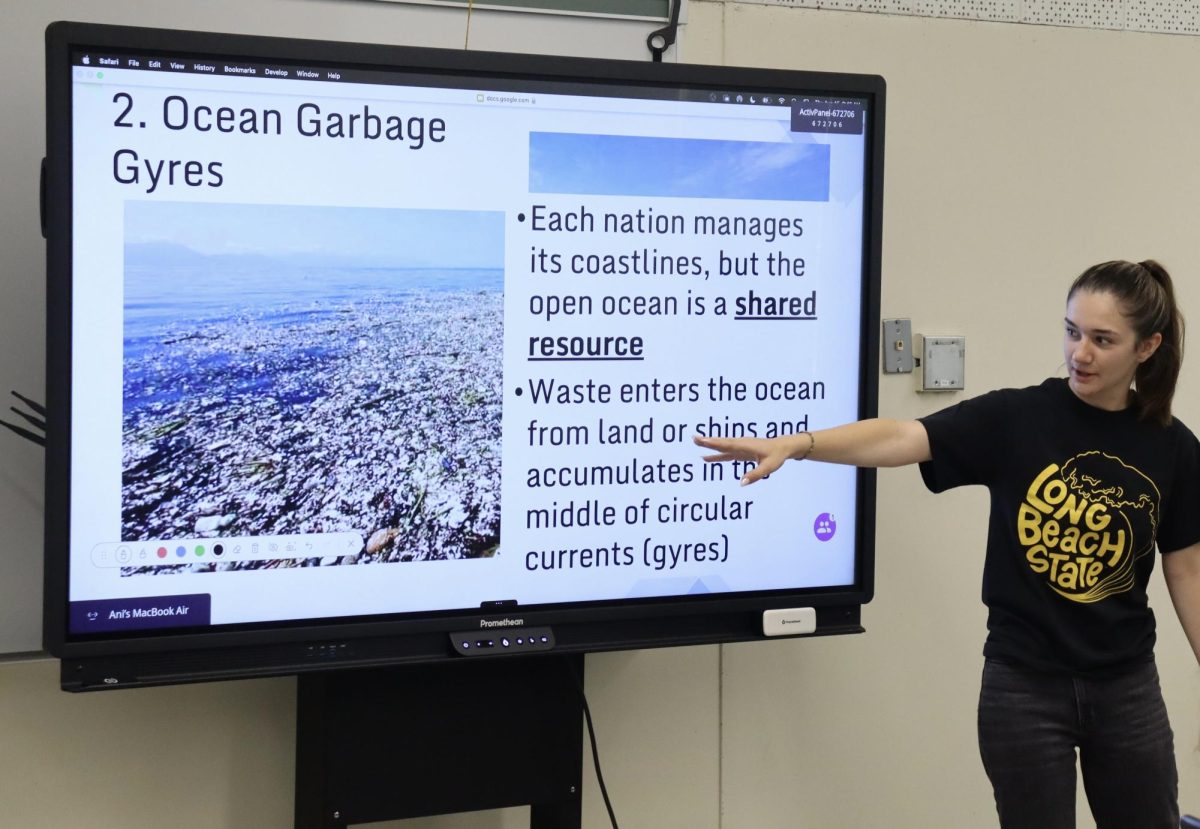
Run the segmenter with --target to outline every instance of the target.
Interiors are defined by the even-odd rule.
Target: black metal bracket
[[[298,677],[295,829],[340,829],[361,823],[530,805],[530,829],[580,829],[582,820],[583,710],[583,654],[467,660],[373,669],[302,674]]]
[[[653,62],[661,62],[664,52],[676,42],[680,11],[683,0],[670,0],[670,10],[669,21],[667,25],[650,33],[647,38],[647,45],[652,54]]]

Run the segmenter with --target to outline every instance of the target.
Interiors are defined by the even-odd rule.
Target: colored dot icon
[[[168,553],[167,548],[163,547],[158,547],[156,551],[158,558],[162,559],[167,557]]]
[[[194,549],[194,554],[198,557],[202,557],[205,553],[205,547],[202,545],[196,545]]]
[[[177,558],[182,558],[186,556],[186,548],[181,545],[176,547],[175,551]]]

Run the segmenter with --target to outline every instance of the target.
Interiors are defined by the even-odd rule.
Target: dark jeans
[[[1178,829],[1180,823],[1173,739],[1154,662],[1148,662],[1119,677],[1096,679],[1035,673],[998,660],[987,659],[984,668],[978,715],[979,742],[983,764],[993,787],[1001,826],[1007,829],[1075,829],[1076,777],[1076,749],[1086,793],[1098,829]]]

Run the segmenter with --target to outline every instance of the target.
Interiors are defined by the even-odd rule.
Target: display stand
[[[580,829],[581,817],[583,655],[464,659],[454,662],[300,675],[298,688],[295,829],[333,829],[370,822],[526,805],[531,805],[531,829]]]

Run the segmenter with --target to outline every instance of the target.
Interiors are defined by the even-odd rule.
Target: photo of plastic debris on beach
[[[503,213],[223,204],[128,202],[125,213],[122,541],[352,532],[361,535],[363,547],[336,556],[131,567],[124,574],[475,558],[496,555],[499,540],[503,311]]]

